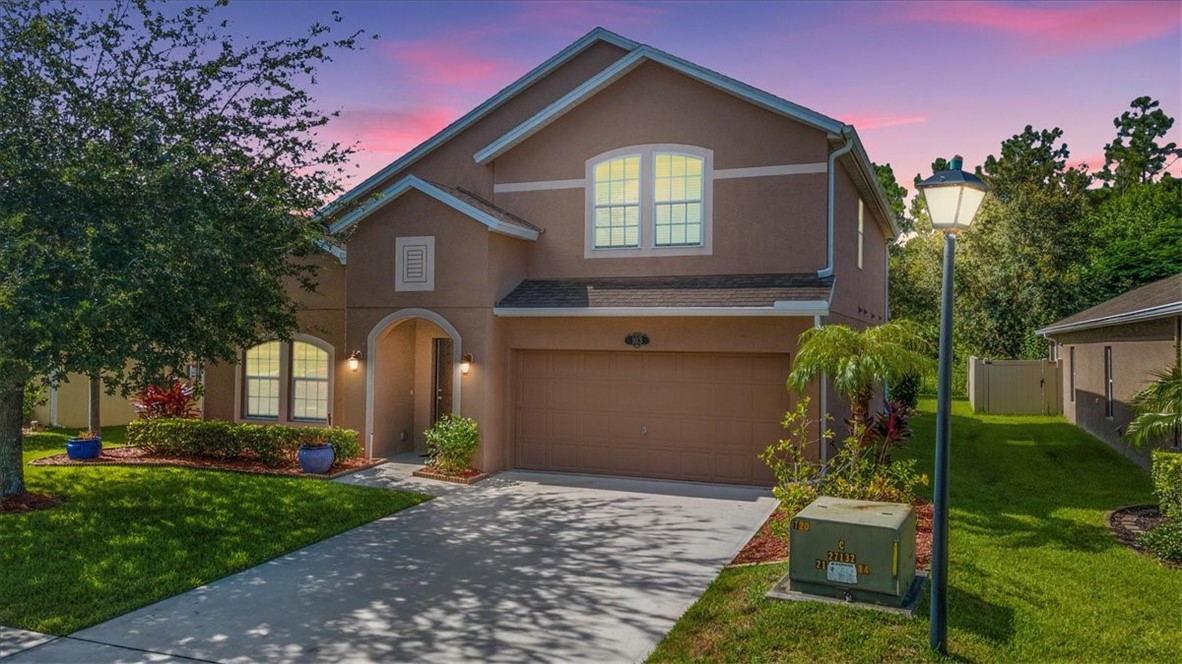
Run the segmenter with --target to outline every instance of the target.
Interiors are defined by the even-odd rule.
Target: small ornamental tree
[[[838,394],[850,402],[852,422],[857,429],[865,429],[870,423],[870,404],[876,386],[882,382],[894,383],[910,376],[929,372],[935,364],[928,355],[929,345],[922,336],[918,324],[904,320],[895,320],[859,331],[843,325],[831,325],[809,329],[800,335],[799,346],[787,383],[790,389],[802,394],[812,380],[825,374]]]
[[[108,390],[135,388],[180,370],[191,362],[234,361],[236,350],[264,338],[289,336],[296,329],[296,305],[284,284],[314,288],[314,274],[302,258],[315,251],[325,232],[313,219],[325,200],[338,193],[341,171],[354,148],[318,141],[315,132],[331,120],[305,91],[331,54],[358,47],[358,33],[336,38],[331,25],[315,24],[303,36],[238,42],[220,16],[224,2],[186,7],[139,0],[90,5],[40,0],[0,0],[0,499],[24,492],[20,427],[24,387],[31,375],[102,375]]]
[[[1169,369],[1153,373],[1154,381],[1137,392],[1131,399],[1130,404],[1136,414],[1123,436],[1125,441],[1140,450],[1154,444],[1174,444],[1182,430],[1182,362],[1177,362]]]

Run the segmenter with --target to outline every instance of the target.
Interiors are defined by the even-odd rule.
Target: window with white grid
[[[702,244],[703,232],[703,160],[689,155],[670,153],[655,153],[654,158],[654,246],[698,246]]]
[[[244,382],[244,413],[245,417],[277,418],[279,414],[280,390],[280,342],[271,340],[248,349],[245,355]]]
[[[292,390],[292,420],[328,421],[329,384],[329,356],[327,352],[310,343],[295,340],[292,346],[291,370]]]
[[[594,167],[594,203],[593,207],[594,227],[594,247],[599,248],[626,248],[639,246],[640,230],[640,155],[630,155],[601,162]]]

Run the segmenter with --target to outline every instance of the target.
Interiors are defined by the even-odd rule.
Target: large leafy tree
[[[921,375],[931,370],[934,364],[929,355],[931,350],[914,322],[903,320],[895,320],[859,331],[844,325],[830,325],[806,330],[799,338],[799,346],[786,386],[801,394],[813,380],[825,375],[831,380],[834,390],[850,403],[852,420],[856,429],[861,430],[870,422],[870,404],[876,385],[883,382],[894,383],[912,375]]]
[[[323,200],[337,192],[340,171],[353,148],[317,141],[314,132],[329,121],[305,89],[332,52],[357,47],[357,34],[334,38],[331,25],[316,24],[300,37],[237,43],[218,19],[221,4],[190,7],[160,6],[146,0],[122,1],[103,6],[83,6],[37,0],[0,0],[0,498],[23,492],[20,421],[23,386],[32,376],[69,372],[92,376],[103,372],[109,387],[139,384],[195,361],[232,361],[236,349],[268,336],[294,332],[296,308],[284,285],[314,286],[314,276],[299,258],[313,251],[323,232],[311,219]]]
[[[1083,222],[1088,203],[1086,192],[1090,179],[1084,171],[1066,167],[1069,152],[1059,128],[1036,131],[1030,126],[1002,143],[1000,156],[989,155],[979,173],[990,186],[990,193],[964,237],[956,278],[957,299],[962,305],[956,315],[964,340],[977,352],[1001,358],[1038,357],[1045,353],[1045,343],[1034,334],[1035,329],[1082,308],[1086,300],[1081,268],[1089,245]]]
[[[1147,95],[1132,100],[1130,111],[1126,111],[1112,121],[1118,133],[1113,142],[1105,146],[1105,166],[1100,176],[1118,192],[1122,192],[1133,185],[1149,182],[1164,170],[1167,165],[1182,155],[1175,142],[1159,144],[1159,140],[1166,136],[1174,123],[1174,119],[1166,115],[1160,108],[1160,103]]]

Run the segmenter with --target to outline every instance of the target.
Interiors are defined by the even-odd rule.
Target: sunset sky
[[[1136,96],[1152,95],[1172,118],[1182,116],[1182,2],[736,2],[371,2],[236,2],[227,13],[237,32],[262,37],[289,35],[339,9],[345,25],[381,35],[362,52],[344,54],[323,71],[315,94],[323,107],[342,111],[331,137],[361,143],[353,183],[383,167],[597,25],[671,53],[856,126],[873,161],[892,164],[899,179],[910,191],[914,174],[928,174],[932,157],[962,153],[968,170],[999,150],[1000,142],[1031,124],[1037,129],[1062,127],[1074,162],[1085,162],[1095,170],[1103,165],[1103,146],[1116,136],[1112,122]],[[1168,138],[1182,144],[1181,121]],[[1170,168],[1182,174],[1182,162]]]

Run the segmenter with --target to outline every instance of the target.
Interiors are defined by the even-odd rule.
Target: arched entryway
[[[459,364],[462,353],[461,337],[455,327],[443,317],[431,310],[411,308],[397,311],[380,320],[368,335],[366,361],[366,451],[369,456],[384,456],[413,451],[423,451],[424,439],[422,433],[436,419],[446,413],[460,413],[461,397]]]

